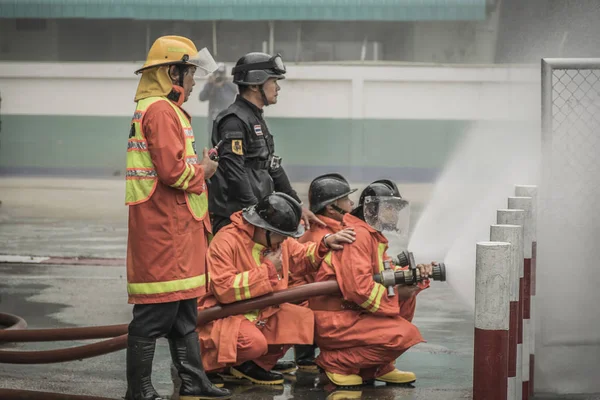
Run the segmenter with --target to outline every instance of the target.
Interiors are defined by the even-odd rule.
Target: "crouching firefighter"
[[[313,242],[319,243],[324,236],[334,234],[343,229],[342,222],[344,215],[352,211],[354,204],[348,196],[358,189],[351,189],[346,179],[339,174],[331,173],[316,177],[310,184],[308,193],[309,203],[309,209],[326,225],[312,224],[299,241],[300,243]],[[306,371],[317,371],[318,369],[314,362],[316,345],[295,345],[294,350],[296,363],[299,369]],[[317,270],[311,273],[299,276],[290,275],[290,286],[298,286],[314,282]]]
[[[218,303],[227,304],[256,297],[287,288],[289,276],[292,271],[298,276],[316,270],[328,252],[354,240],[354,233],[350,230],[341,231],[316,243],[299,244],[296,239],[305,232],[301,224],[302,209],[298,201],[285,194],[276,192],[265,197],[255,205],[231,215],[232,222],[216,234],[211,243],[207,259],[210,280],[208,293],[199,300],[199,309],[211,307]],[[245,314],[220,319],[199,328],[199,332],[205,369],[212,372],[211,378],[217,373],[227,373],[260,384],[283,384],[283,374],[271,370],[292,344],[312,344],[314,336],[314,317],[311,309],[286,303]]]
[[[216,171],[217,163],[211,160],[205,148],[201,160],[196,153],[190,118],[181,105],[187,101],[195,83],[193,75],[197,72],[211,73],[217,66],[206,48],[199,52],[189,39],[177,36],[166,36],[157,39],[150,49],[146,63],[137,71],[142,73],[135,98],[137,105],[131,125],[127,149],[126,202],[129,207],[129,223],[127,253],[127,284],[129,303],[133,303],[133,319],[129,325],[126,361],[127,365],[127,400],[158,400],[162,398],[152,386],[151,377],[156,338],[167,336],[173,362],[182,381],[179,393],[182,400],[212,399],[230,398],[230,391],[216,387],[209,381],[203,368],[196,331],[197,309],[197,298],[205,293],[205,259],[210,229],[206,181]]]
[[[382,272],[386,263],[391,261],[387,254],[388,241],[382,232],[389,230],[399,231],[408,227],[408,202],[401,198],[394,182],[385,180],[375,182],[366,187],[361,194],[358,206],[349,214],[344,214],[340,226],[355,228],[356,242],[345,246],[341,251],[333,252],[324,261],[316,275],[316,282],[336,279],[340,287],[341,295],[322,296],[311,298],[309,304],[315,315],[315,340],[321,351],[315,362],[326,372],[331,382],[339,386],[358,386],[369,380],[376,380],[391,383],[413,383],[416,379],[415,373],[400,371],[395,368],[395,360],[408,349],[414,345],[424,341],[418,329],[400,314],[400,298],[407,301],[418,292],[405,286],[397,286],[393,295],[382,285],[374,282],[373,275]],[[424,277],[431,276],[432,265],[418,265]]]

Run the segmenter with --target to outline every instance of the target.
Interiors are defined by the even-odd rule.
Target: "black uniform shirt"
[[[228,218],[231,214],[244,208],[257,203],[259,199],[275,191],[286,193],[300,201],[296,193],[292,188],[288,178],[282,166],[273,166],[272,161],[275,150],[273,138],[263,117],[263,111],[252,103],[238,95],[234,103],[217,117],[213,126],[212,141],[213,146],[223,139],[219,152],[219,166],[216,173],[210,181],[209,198],[209,207],[211,215]]]

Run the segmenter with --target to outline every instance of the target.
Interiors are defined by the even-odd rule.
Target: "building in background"
[[[289,62],[351,61],[355,60],[454,63],[493,63],[494,52],[492,43],[496,33],[498,0],[446,0],[434,2],[421,0],[388,1],[384,0],[361,1],[357,0],[312,0],[298,1],[280,0],[265,2],[246,0],[218,1],[202,0],[194,2],[180,0],[124,0],[105,2],[82,0],[56,0],[34,1],[3,0],[0,11],[0,60],[121,62],[142,60],[155,38],[167,34],[183,35],[206,45],[218,61],[231,62],[250,50],[280,53]]]
[[[208,48],[217,60],[231,66],[241,55],[251,51],[280,52],[289,67],[288,79],[282,82],[281,102],[267,110],[268,121],[292,180],[308,182],[321,173],[337,171],[354,181],[366,182],[383,176],[401,182],[433,182],[464,135],[476,121],[506,127],[506,132],[535,132],[539,123],[539,59],[543,56],[596,56],[600,51],[600,3],[596,0],[362,0],[195,0],[118,0],[107,2],[91,0],[0,0],[0,90],[3,96],[0,141],[0,173],[119,175],[124,167],[123,150],[133,107],[132,94],[138,79],[133,73],[157,37],[169,34],[183,35]],[[197,101],[187,104],[199,143],[207,143],[208,105]],[[194,97],[205,83],[199,80]],[[94,151],[80,151],[86,146]]]

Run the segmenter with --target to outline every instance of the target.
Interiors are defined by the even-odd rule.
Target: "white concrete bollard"
[[[517,275],[511,285],[510,322],[510,328],[514,327],[515,322],[517,326],[516,329],[516,360],[514,360],[515,372],[516,399],[522,399],[522,393],[523,335],[522,303],[520,297],[520,287],[524,275],[523,234],[523,230],[525,215],[525,211],[521,210],[499,209],[497,212],[497,224],[516,225],[521,226],[521,242],[519,247],[520,259],[517,268]],[[509,387],[510,389],[511,369],[511,354],[509,354]],[[514,329],[509,329],[509,345],[510,345],[511,335]],[[514,315],[516,319],[516,322],[512,320]]]
[[[510,243],[504,242],[478,242],[476,246],[475,312],[474,362],[473,379],[473,400],[503,400],[507,399],[508,373],[509,304],[510,294],[510,269],[511,247]]]
[[[530,397],[529,392],[530,368],[531,338],[530,313],[531,261],[533,245],[532,232],[532,207],[533,199],[530,197],[508,197],[508,209],[519,209],[525,211],[524,228],[524,273],[520,296],[522,305],[523,325],[522,339],[523,344],[522,369],[522,400],[528,400]]]
[[[530,286],[530,319],[529,338],[530,342],[529,351],[529,398],[533,398],[534,391],[535,350],[535,304],[537,265],[537,212],[538,208],[537,191],[537,186],[533,185],[515,185],[515,196],[532,197],[531,216],[531,234],[532,244]]]
[[[517,382],[516,378],[517,370],[517,345],[518,323],[518,291],[519,267],[523,262],[523,225],[514,225],[501,224],[490,226],[490,240],[494,242],[507,242],[511,244],[510,251],[510,273],[509,324],[508,375],[508,387],[507,398],[510,400],[520,400],[517,393]]]

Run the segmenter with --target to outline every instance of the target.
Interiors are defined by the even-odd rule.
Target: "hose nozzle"
[[[436,281],[446,281],[446,268],[445,263],[438,263],[437,265],[433,265],[432,268],[433,269],[431,278]]]
[[[398,266],[408,266],[409,268],[405,270],[395,271],[389,269],[385,269],[379,274],[375,274],[373,278],[375,282],[380,283],[389,288],[398,285],[415,285],[425,279],[421,274],[419,269],[417,269],[413,254],[412,252],[403,251],[403,252],[397,255]],[[432,266],[432,274],[428,278],[437,281],[446,281],[446,268],[444,263],[440,263]]]

